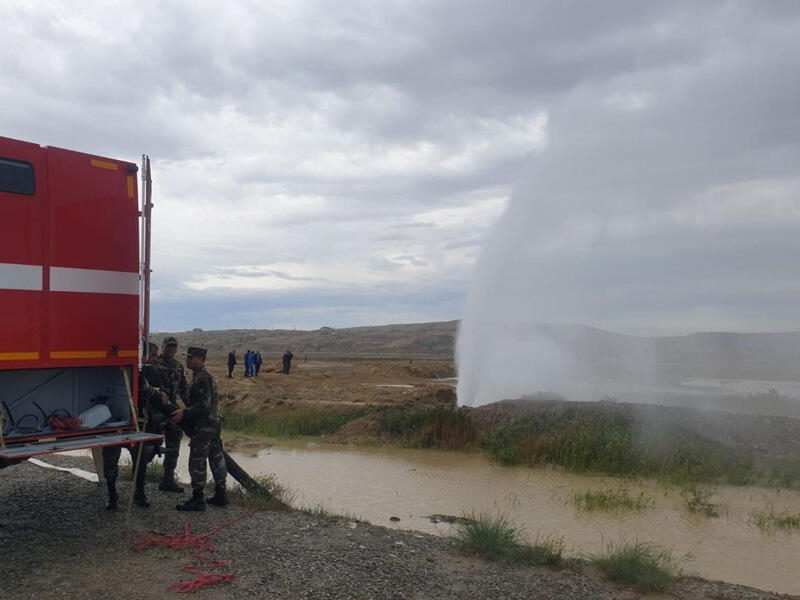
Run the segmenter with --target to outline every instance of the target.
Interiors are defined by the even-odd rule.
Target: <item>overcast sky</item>
[[[800,234],[800,2],[750,2],[392,1],[69,2],[4,0],[0,6],[0,35],[6,51],[0,66],[0,135],[135,161],[146,152],[153,160],[154,189],[152,326],[154,330],[345,326],[458,319],[468,310],[522,310],[507,297],[534,298],[528,318],[586,324],[627,332],[681,333],[699,329],[800,329]]]

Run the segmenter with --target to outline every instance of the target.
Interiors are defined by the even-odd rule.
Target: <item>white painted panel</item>
[[[50,267],[50,291],[62,292],[102,293],[113,294],[124,294],[139,295],[139,273],[58,267]]]
[[[26,265],[7,263],[0,263],[0,289],[27,290],[42,291],[42,266],[38,265]]]

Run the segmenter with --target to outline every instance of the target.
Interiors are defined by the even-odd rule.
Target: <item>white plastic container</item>
[[[81,428],[88,429],[92,429],[97,427],[110,419],[112,415],[109,408],[104,404],[97,404],[76,416],[76,418],[80,420],[81,424]]]

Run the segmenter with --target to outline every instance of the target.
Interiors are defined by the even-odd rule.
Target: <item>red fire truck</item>
[[[149,286],[150,159],[143,157],[141,170],[134,163],[0,137],[0,406],[0,468],[37,455],[66,450],[141,443],[161,438],[139,430],[136,405],[141,342],[148,338]],[[143,193],[140,207],[137,179],[141,176]]]

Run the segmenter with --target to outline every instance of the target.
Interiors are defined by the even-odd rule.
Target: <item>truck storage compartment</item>
[[[130,426],[131,407],[128,389],[131,374],[129,367],[72,367],[60,369],[33,369],[0,371],[0,397],[3,413],[3,436],[6,444],[13,444],[15,440],[20,440],[95,430]]]

